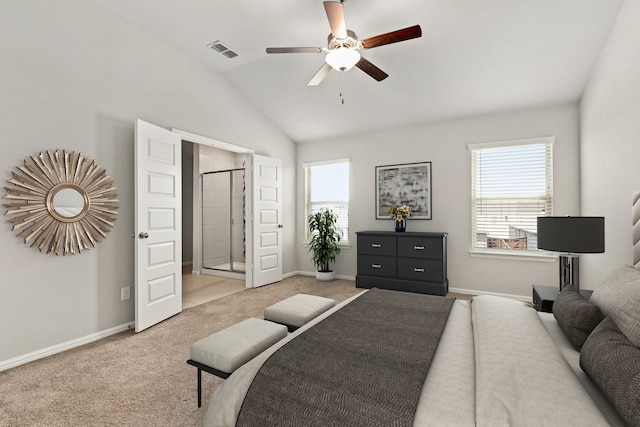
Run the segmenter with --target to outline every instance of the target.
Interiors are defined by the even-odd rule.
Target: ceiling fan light
[[[361,57],[358,51],[354,49],[348,48],[339,48],[332,50],[326,55],[325,59],[326,63],[336,70],[341,71],[346,71],[350,69],[357,64]]]

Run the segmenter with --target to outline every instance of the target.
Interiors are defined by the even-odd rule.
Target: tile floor
[[[182,303],[183,309],[189,308],[245,289],[245,284],[244,280],[232,279],[221,277],[206,275],[197,275],[191,274],[191,265],[185,265],[183,268],[182,283]]]

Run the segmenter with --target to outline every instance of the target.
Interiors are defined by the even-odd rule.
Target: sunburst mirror
[[[11,187],[5,187],[6,192],[5,199],[11,201],[3,205],[8,209],[5,214],[19,237],[24,238],[24,243],[37,248],[42,252],[64,255],[80,253],[104,239],[114,224],[118,208],[117,191],[106,171],[89,158],[79,153],[55,150],[55,152],[47,151],[24,161],[23,166],[19,166],[12,172]]]

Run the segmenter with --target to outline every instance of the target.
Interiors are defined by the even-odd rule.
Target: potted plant
[[[340,233],[336,225],[338,219],[331,209],[324,208],[314,214],[309,215],[307,219],[311,238],[308,251],[312,253],[312,260],[317,269],[316,274],[317,281],[332,281],[335,277],[335,272],[329,269],[329,263],[335,262],[336,256],[340,251],[339,243],[341,238]]]

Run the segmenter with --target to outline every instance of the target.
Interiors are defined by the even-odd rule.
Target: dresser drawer
[[[397,274],[398,278],[405,279],[429,282],[443,282],[443,265],[441,261],[437,260],[433,260],[413,258],[397,258]]]
[[[395,256],[396,254],[396,240],[395,236],[380,236],[358,235],[357,241],[358,247],[358,254],[384,255]]]
[[[443,259],[443,241],[441,238],[421,237],[404,237],[398,238],[397,245],[397,256],[406,257],[426,258],[435,259]]]
[[[396,257],[389,257],[370,255],[359,255],[357,262],[357,275],[363,275],[385,277],[396,277]]]
[[[447,233],[423,232],[396,232],[372,230],[356,232],[357,238],[357,264],[356,287],[361,288],[370,288],[374,287],[409,292],[414,292],[441,295],[446,295],[448,291],[447,266]]]

